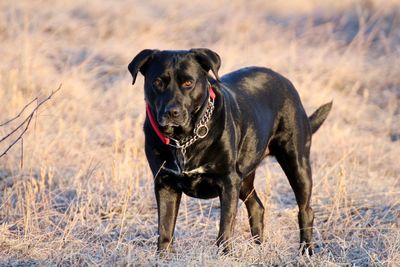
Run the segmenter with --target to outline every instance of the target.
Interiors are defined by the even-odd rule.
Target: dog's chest
[[[208,169],[210,169],[210,168],[209,164],[200,164],[198,160],[195,160],[195,155],[192,153],[187,153],[179,149],[178,148],[175,152],[175,154],[174,161],[178,171],[184,175],[198,175],[205,174]]]
[[[212,165],[209,163],[197,165],[197,166],[193,164],[193,161],[190,161],[190,157],[184,160],[188,160],[183,162],[183,157],[176,157],[175,162],[176,170],[169,170],[176,177],[175,181],[175,185],[186,194],[192,197],[201,198],[205,199],[217,197],[219,192],[215,177],[212,175],[213,171]]]
[[[183,169],[182,174],[186,176],[198,175],[202,175],[206,173],[206,167],[202,166],[189,170],[184,170]]]
[[[213,176],[208,175],[205,171],[203,167],[199,167],[190,171],[183,172],[181,177],[177,179],[177,183],[178,188],[188,195],[192,197],[201,198],[205,199],[217,197],[219,190],[218,184],[216,180]]]

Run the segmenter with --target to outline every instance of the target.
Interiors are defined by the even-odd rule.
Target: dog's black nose
[[[165,115],[166,114],[171,118],[175,118],[179,117],[181,113],[181,109],[177,106],[170,106],[172,107],[167,107],[165,111]]]
[[[166,106],[163,111],[158,118],[158,121],[161,126],[168,126],[166,125],[173,126],[179,126],[183,124],[186,120],[187,117],[186,112],[183,107],[183,106],[172,104]]]

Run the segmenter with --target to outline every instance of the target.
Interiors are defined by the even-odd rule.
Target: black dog
[[[309,159],[312,134],[319,128],[326,118],[331,108],[331,103],[323,105],[309,117],[307,117],[297,92],[289,80],[268,68],[250,67],[241,69],[219,78],[218,73],[221,61],[219,55],[208,49],[194,49],[187,51],[163,51],[146,49],[140,52],[128,66],[134,82],[139,71],[145,76],[145,99],[147,103],[147,116],[144,124],[145,140],[145,152],[154,177],[155,191],[158,208],[158,251],[170,250],[182,192],[190,196],[200,198],[220,197],[221,209],[220,227],[217,242],[225,252],[229,251],[235,217],[239,198],[246,203],[252,235],[259,244],[263,237],[263,222],[264,208],[253,187],[256,168],[267,155],[274,155],[285,173],[295,194],[299,210],[300,241],[303,245],[303,253],[307,250],[312,254],[312,232],[314,215],[310,205],[312,182],[310,163]],[[211,69],[215,79],[207,74]]]

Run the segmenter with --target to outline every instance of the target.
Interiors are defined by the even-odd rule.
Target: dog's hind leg
[[[247,209],[251,231],[251,233],[254,238],[256,243],[259,244],[263,241],[263,225],[264,209],[263,205],[261,201],[257,195],[253,184],[255,176],[255,171],[246,177],[243,181],[240,191],[240,198],[245,204]]]
[[[273,148],[273,153],[285,173],[294,192],[299,209],[298,217],[300,232],[300,242],[302,246],[302,253],[306,252],[308,248],[308,253],[312,256],[312,238],[314,214],[310,205],[310,201],[312,190],[312,176],[309,158],[309,154],[311,142],[311,133],[308,138],[305,138],[308,135],[298,135],[304,138],[297,138],[295,136],[287,141],[281,143]]]

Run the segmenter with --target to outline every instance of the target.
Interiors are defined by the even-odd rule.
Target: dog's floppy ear
[[[216,79],[219,81],[219,77],[218,72],[219,69],[221,64],[221,60],[219,55],[213,51],[209,49],[205,48],[195,48],[190,50],[195,56],[196,59],[205,71],[207,72],[211,69]]]
[[[146,49],[145,49],[135,56],[128,66],[128,69],[132,76],[133,80],[132,84],[134,84],[137,76],[137,74],[139,71],[143,74],[145,64],[149,62],[153,56],[153,54],[160,50]]]

